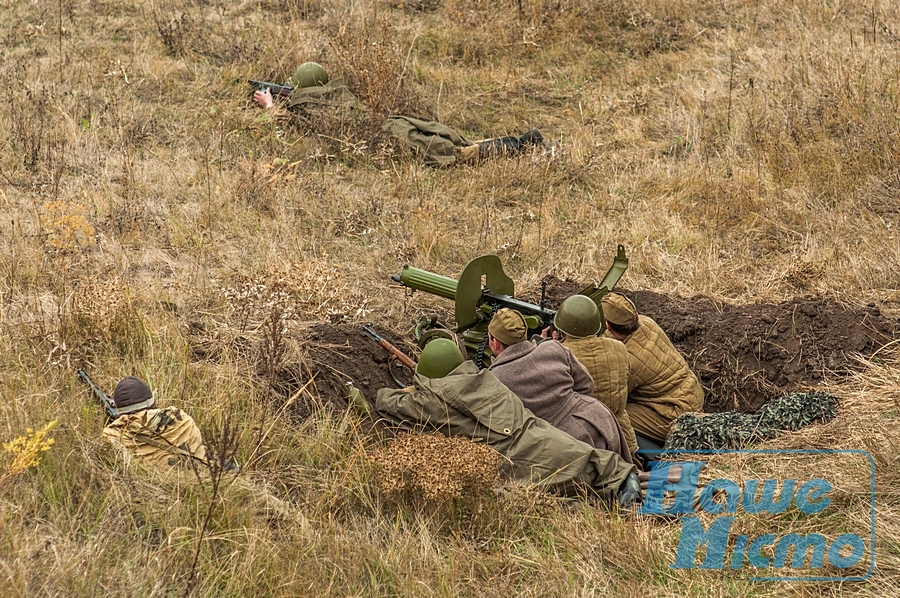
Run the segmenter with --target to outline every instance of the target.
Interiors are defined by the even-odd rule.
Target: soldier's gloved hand
[[[637,506],[641,502],[642,498],[641,484],[637,473],[632,470],[620,488],[617,497],[618,506],[623,509],[628,509],[633,505]]]

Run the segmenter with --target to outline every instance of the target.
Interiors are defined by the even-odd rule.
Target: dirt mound
[[[634,292],[622,291],[634,301],[640,313],[653,318],[666,332],[700,378],[707,394],[705,409],[710,412],[732,410],[753,411],[770,399],[792,392],[812,389],[826,377],[846,374],[860,367],[855,355],[868,356],[900,333],[900,321],[882,314],[875,305],[860,309],[847,308],[830,299],[818,297],[801,297],[779,304],[728,305],[706,297],[680,298],[644,291]],[[344,403],[347,381],[352,380],[371,402],[379,388],[397,386],[391,375],[387,353],[361,331],[361,327],[347,324],[319,324],[309,329],[302,341],[310,357],[307,366],[322,400]],[[549,276],[545,280],[545,303],[548,308],[556,309],[564,298],[582,289],[586,285]],[[388,341],[415,357],[413,340],[399,337],[387,331],[379,331]],[[410,377],[398,366],[394,366],[401,380],[408,381]],[[537,302],[540,297],[522,297]]]
[[[348,324],[318,324],[308,329],[303,339],[308,355],[309,374],[314,380],[316,389],[323,400],[346,404],[347,382],[352,381],[355,386],[361,390],[371,403],[378,389],[399,386],[392,377],[392,371],[401,381],[408,382],[411,376],[398,364],[390,365],[388,353],[373,340],[362,332],[361,326]],[[376,327],[376,332],[388,341],[415,359],[415,354],[410,351],[412,345],[388,331],[381,330]]]
[[[846,374],[859,367],[855,354],[868,356],[896,336],[899,327],[897,319],[885,317],[875,305],[858,310],[847,308],[830,299],[818,297],[801,297],[779,304],[727,305],[705,297],[675,298],[644,291],[630,294],[640,313],[648,315],[662,327],[698,374],[707,392],[706,411],[754,410],[768,400],[794,390],[812,387],[826,376]]]
[[[753,411],[769,400],[793,391],[814,387],[827,375],[842,375],[860,367],[854,355],[868,356],[896,336],[900,330],[899,320],[883,315],[875,305],[860,309],[849,309],[830,299],[818,297],[801,297],[779,304],[728,305],[705,297],[684,298],[667,296],[647,291],[632,292],[622,291],[633,300],[639,312],[652,318],[663,328],[697,374],[707,392],[705,410],[712,412],[731,410]],[[568,296],[581,290],[584,284],[549,276],[544,279],[547,307],[555,309]]]

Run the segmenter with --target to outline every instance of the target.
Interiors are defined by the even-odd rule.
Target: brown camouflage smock
[[[149,409],[130,414],[119,416],[104,429],[103,434],[112,444],[124,450],[127,458],[136,457],[149,464],[162,470],[171,470],[183,463],[188,465],[187,460],[194,458],[205,461],[206,451],[199,428],[191,417],[176,407],[171,406],[161,409]]]
[[[449,436],[458,435],[485,442],[506,458],[501,461],[501,474],[523,483],[535,483],[566,494],[576,494],[588,489],[603,499],[612,502],[624,481],[635,468],[613,452],[596,449],[557,429],[525,408],[521,401],[488,370],[479,370],[472,361],[466,361],[443,378],[414,377],[413,386],[406,389],[380,389],[375,400],[377,414],[393,424],[410,429],[432,429]]]

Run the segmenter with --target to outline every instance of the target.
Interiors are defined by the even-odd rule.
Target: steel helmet
[[[416,369],[416,373],[428,378],[440,378],[445,376],[465,361],[456,343],[446,338],[437,338],[427,344],[421,354]]]
[[[600,331],[602,324],[602,318],[599,308],[593,300],[584,295],[573,295],[565,300],[556,314],[553,323],[555,328],[573,338],[584,338],[596,335]]]
[[[327,84],[329,80],[329,76],[325,70],[320,64],[313,62],[306,62],[299,66],[290,79],[290,83],[297,88],[304,88]]]

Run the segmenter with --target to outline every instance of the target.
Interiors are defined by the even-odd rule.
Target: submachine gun
[[[486,255],[474,259],[467,264],[458,280],[406,265],[399,275],[392,276],[392,280],[408,288],[447,298],[455,302],[456,333],[461,334],[463,345],[479,367],[484,367],[483,356],[490,353],[487,347],[487,327],[491,317],[499,309],[504,307],[517,310],[524,316],[530,334],[535,333],[552,324],[556,311],[544,308],[543,288],[540,306],[515,298],[514,282],[504,272],[500,259],[495,255]],[[589,297],[599,306],[601,298],[612,289],[627,269],[628,262],[623,245],[618,245],[616,255],[611,266],[598,286],[590,285],[578,293]],[[415,338],[420,348],[437,335],[456,340],[456,335],[433,317],[420,320],[415,329]]]

